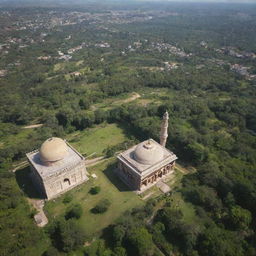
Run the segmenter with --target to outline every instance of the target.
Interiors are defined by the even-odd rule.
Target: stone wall
[[[43,181],[41,177],[38,173],[33,166],[33,165],[30,164],[30,171],[31,169],[30,177],[34,185],[34,186],[38,192],[39,192],[42,197],[46,197],[47,196],[46,193]]]
[[[139,176],[134,174],[134,173],[130,168],[120,161],[118,163],[118,168],[117,173],[118,175],[123,181],[127,185],[133,190],[138,190],[140,183],[140,178]]]
[[[44,181],[45,188],[48,200],[49,199],[51,199],[58,196],[58,195],[62,194],[80,184],[88,180],[88,178],[86,174],[86,168],[83,160],[77,165],[75,166],[70,169],[68,168],[63,172],[59,174],[57,174],[51,177],[51,178]]]

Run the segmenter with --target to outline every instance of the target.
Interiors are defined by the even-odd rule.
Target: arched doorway
[[[65,189],[71,185],[69,184],[71,184],[69,179],[67,178],[65,178],[63,182],[63,188]]]

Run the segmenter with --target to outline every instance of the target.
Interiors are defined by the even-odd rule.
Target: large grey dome
[[[134,153],[134,160],[135,160],[141,164],[147,165],[151,165],[156,163],[162,160],[164,156],[164,153],[162,147],[158,144],[153,141],[153,140],[149,140],[145,142],[140,144],[135,148]]]

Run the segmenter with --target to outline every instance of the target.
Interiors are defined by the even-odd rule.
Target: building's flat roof
[[[44,179],[53,175],[60,172],[66,168],[68,168],[74,166],[83,160],[84,160],[84,157],[72,147],[67,143],[68,149],[68,155],[63,159],[59,161],[58,161],[52,165],[48,166],[44,165],[40,159],[40,155],[39,150],[36,150],[26,154],[26,155],[29,160],[29,161],[34,167],[37,171],[40,176]]]
[[[142,164],[136,161],[133,157],[134,151],[138,145],[146,143],[148,140],[142,142],[134,146],[123,152],[118,155],[118,159],[124,163],[128,166],[136,173],[140,176],[144,177],[155,171],[156,169],[160,168],[164,165],[176,160],[177,156],[172,152],[166,148],[162,146],[154,140],[150,138],[150,141],[154,143],[158,146],[162,148],[163,152],[163,159],[151,165]]]

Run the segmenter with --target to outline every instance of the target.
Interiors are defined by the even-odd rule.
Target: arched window
[[[66,185],[70,185],[71,184],[69,179],[67,178],[64,179],[64,184]]]

